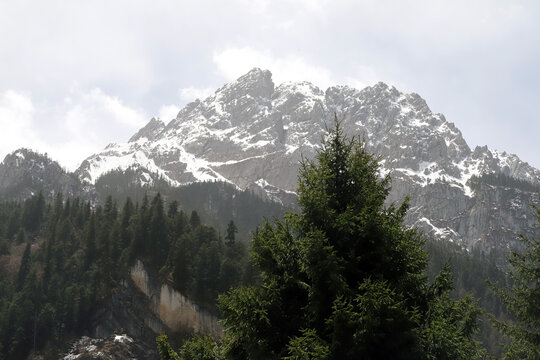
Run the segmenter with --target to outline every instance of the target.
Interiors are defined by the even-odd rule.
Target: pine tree
[[[84,266],[87,270],[97,257],[96,234],[96,221],[95,216],[96,215],[92,214],[85,228],[83,237],[84,239],[85,262]]]
[[[235,237],[237,232],[238,234],[238,230],[233,220],[231,220],[228,225],[227,228],[225,239],[226,240],[225,243],[230,246],[234,244],[235,242]]]
[[[174,201],[170,202],[168,210],[167,215],[170,219],[173,219],[178,213],[178,203],[176,200],[172,200]]]
[[[365,151],[363,144],[345,138],[337,122],[315,160],[302,162],[298,190],[301,213],[288,215],[284,219],[265,223],[254,236],[252,258],[261,273],[261,285],[236,288],[220,298],[220,308],[227,331],[223,349],[228,359],[291,359],[312,358],[347,359],[475,359],[483,354],[472,339],[479,310],[470,298],[458,301],[450,299],[451,282],[450,271],[443,271],[432,286],[428,284],[425,276],[426,256],[422,249],[423,239],[413,230],[402,226],[408,204],[384,206],[390,183],[389,177],[379,178],[379,165],[377,159]]]
[[[163,204],[160,193],[158,193],[152,201],[150,222],[149,227],[149,239],[150,243],[146,246],[154,262],[160,267],[164,264],[167,258],[167,253],[170,246],[168,238],[167,224]]]
[[[511,288],[504,289],[493,287],[496,293],[500,295],[502,300],[515,317],[517,323],[511,324],[495,322],[497,327],[510,337],[511,342],[507,349],[505,360],[524,359],[529,360],[540,359],[540,207],[535,207],[537,222],[537,230],[538,234],[536,238],[530,238],[520,235],[520,240],[524,246],[525,252],[513,251],[508,259],[512,269],[510,273],[513,283]]]
[[[6,235],[7,239],[12,240],[13,236],[19,231],[21,220],[21,211],[20,206],[17,205],[12,211],[8,221]]]
[[[27,242],[21,261],[17,277],[17,289],[22,289],[25,280],[30,270],[31,262],[30,254],[31,252],[31,244]]]
[[[125,202],[122,211],[121,219],[120,224],[120,248],[125,249],[129,245],[132,238],[132,233],[130,225],[130,221],[132,217],[135,212],[135,209],[132,201],[130,197],[128,197]]]
[[[190,225],[192,229],[196,229],[197,227],[201,225],[201,221],[199,216],[197,212],[194,210],[193,210],[190,217]]]

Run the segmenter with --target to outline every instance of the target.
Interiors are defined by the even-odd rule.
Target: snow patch
[[[25,160],[25,157],[23,153],[18,151],[13,154],[17,157],[17,158],[21,160]]]
[[[115,335],[114,338],[114,342],[127,343],[132,343],[134,340],[130,337],[125,334],[120,334],[122,335]]]
[[[460,239],[460,235],[456,232],[450,228],[446,227],[447,228],[440,228],[432,224],[432,223],[428,218],[424,217],[422,217],[416,222],[422,222],[426,224],[432,228],[432,231],[434,235],[443,239],[448,240],[451,242],[454,242],[454,239]]]

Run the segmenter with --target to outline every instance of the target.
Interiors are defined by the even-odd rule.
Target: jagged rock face
[[[64,354],[61,358],[63,360],[101,360],[124,359],[158,359],[157,354],[149,355],[146,348],[142,347],[130,337],[124,333],[119,335],[113,335],[108,338],[92,338],[84,336],[73,343],[68,353]]]
[[[46,156],[27,149],[20,149],[8,154],[0,165],[0,196],[6,199],[24,199],[41,191],[47,197],[52,197],[59,192],[70,196],[79,195],[85,192],[82,185],[76,176],[70,174],[63,170],[59,164]]]
[[[141,261],[137,260],[130,271],[130,275],[131,279],[135,285],[150,301],[149,308],[169,330],[177,334],[207,333],[217,337],[223,336],[223,328],[216,317],[204,310],[167,284],[162,284],[150,275]],[[153,329],[156,334],[165,331],[161,328],[157,327]]]
[[[515,156],[481,147],[471,150],[457,128],[440,114],[433,114],[424,100],[417,94],[405,94],[383,83],[359,90],[344,86],[335,86],[324,91],[307,82],[281,84],[275,88],[269,71],[254,69],[236,81],[222,87],[205,100],[189,103],[168,125],[154,119],[126,143],[109,145],[104,151],[86,159],[76,173],[83,182],[92,183],[103,173],[112,169],[137,166],[149,176],[162,176],[175,185],[196,181],[221,180],[229,182],[243,189],[249,188],[276,200],[286,203],[293,201],[296,188],[299,164],[302,157],[309,159],[315,157],[327,128],[333,126],[334,113],[342,122],[342,127],[348,135],[366,139],[366,148],[381,157],[381,175],[390,174],[393,188],[388,201],[402,201],[406,195],[411,195],[411,209],[407,221],[435,235],[470,247],[478,245],[488,249],[494,246],[512,244],[518,231],[527,233],[533,230],[533,217],[528,205],[534,198],[530,192],[510,191],[502,187],[485,186],[473,191],[467,183],[471,176],[486,173],[501,173],[539,185],[540,172]]]

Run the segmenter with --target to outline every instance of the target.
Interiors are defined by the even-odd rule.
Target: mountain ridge
[[[533,217],[528,205],[537,201],[531,192],[510,190],[479,182],[472,189],[471,181],[485,174],[501,174],[540,186],[540,171],[522,161],[515,155],[490,149],[486,146],[471,149],[458,128],[441,114],[433,113],[424,99],[416,93],[406,94],[382,82],[360,90],[341,85],[332,86],[324,91],[308,82],[288,82],[275,86],[270,71],[255,68],[236,80],[221,87],[212,96],[189,103],[168,124],[154,117],[127,142],[110,144],[104,150],[85,159],[74,173],[81,183],[90,188],[100,176],[113,170],[139,169],[141,181],[150,186],[158,176],[174,186],[201,181],[225,181],[242,190],[248,189],[262,196],[289,205],[294,204],[298,169],[301,159],[313,159],[336,113],[346,134],[365,138],[367,150],[381,157],[381,175],[392,174],[392,188],[388,202],[402,201],[407,195],[411,196],[411,208],[407,221],[428,233],[471,248],[480,244],[483,250],[516,245],[515,236],[517,232],[531,233],[534,229]]]
[[[383,150],[379,144],[388,139],[388,133],[400,134],[396,127],[407,127],[422,135],[434,136],[434,129],[443,136],[445,153],[438,157],[431,151],[412,151],[408,149],[406,155],[421,161],[440,162],[449,158],[464,160],[463,164],[453,164],[453,168],[444,169],[454,178],[459,166],[480,167],[484,172],[495,165],[485,163],[499,159],[510,163],[508,169],[502,169],[509,175],[537,183],[540,172],[515,156],[482,147],[471,150],[454,124],[447,122],[443,115],[432,113],[424,99],[415,93],[405,94],[381,82],[360,91],[346,86],[332,86],[324,92],[308,82],[293,83],[289,82],[275,87],[271,81],[271,73],[266,70],[254,69],[236,81],[220,88],[214,94],[203,101],[198,100],[189,104],[179,112],[178,116],[167,124],[154,118],[126,143],[109,145],[105,151],[88,158],[76,172],[82,180],[91,183],[113,164],[120,167],[136,163],[158,173],[162,172],[173,184],[198,180],[221,180],[230,182],[242,188],[246,185],[232,180],[215,169],[229,165],[236,161],[248,161],[253,158],[271,155],[271,151],[263,151],[274,144],[273,151],[284,151],[288,154],[294,153],[301,145],[304,152],[311,152],[308,148],[318,148],[325,128],[332,119],[332,113],[340,114],[346,124],[352,116],[364,117],[364,123],[356,122],[357,129],[347,129],[367,137],[369,145],[375,147],[374,152],[392,160],[396,164],[384,168],[417,170],[424,165],[422,170],[426,170],[428,164],[412,163],[401,166],[396,155]],[[167,174],[167,167],[156,164],[147,156],[152,149],[148,149],[149,142],[156,141],[163,151],[178,150],[186,168],[193,178],[187,179]],[[217,138],[224,146],[241,147],[240,151],[250,151],[250,157],[230,150],[226,162],[220,157],[218,151],[195,141],[197,136],[207,136]],[[305,133],[307,125],[301,114],[295,123],[286,121],[303,109],[309,110],[308,115],[319,127]],[[124,163],[106,162],[100,167],[101,156],[112,156],[118,158],[119,154],[132,154],[131,158]],[[187,148],[164,142],[164,139],[173,139],[176,135],[179,144],[187,144]],[[372,110],[386,106],[387,112],[375,115]],[[380,115],[394,122],[389,124],[380,123]],[[279,186],[286,190],[295,191],[295,183],[287,187]],[[373,118],[379,118],[379,124],[370,127],[370,122],[378,122]],[[421,128],[427,126],[428,134],[422,134]],[[432,141],[431,148],[442,148]],[[248,124],[249,115],[256,120]],[[196,127],[204,129],[197,133]],[[374,143],[373,139],[379,139],[378,144]],[[400,151],[406,149],[402,145]],[[240,109],[240,114],[234,111]]]
[[[527,216],[527,221],[516,221],[501,242],[494,239],[496,219],[518,217],[522,215],[502,213],[486,215],[481,211],[480,198],[492,210],[500,199],[484,194],[490,190],[478,185],[475,191],[469,186],[471,179],[490,173],[498,173],[540,185],[540,171],[513,155],[483,147],[470,148],[458,128],[441,114],[433,113],[424,99],[416,93],[406,94],[382,82],[360,90],[345,86],[332,86],[324,91],[308,82],[288,82],[275,86],[269,71],[255,68],[236,80],[221,87],[211,96],[188,104],[167,124],[153,120],[147,126],[149,134],[136,136],[126,143],[112,145],[102,152],[89,157],[76,173],[83,182],[92,183],[103,172],[115,167],[121,168],[137,164],[151,178],[152,174],[158,174],[175,185],[197,181],[226,181],[242,189],[249,189],[269,198],[288,204],[294,200],[298,167],[303,157],[309,159],[315,156],[335,113],[347,135],[365,138],[367,150],[381,157],[381,173],[392,175],[392,191],[388,201],[402,201],[408,194],[412,197],[409,224],[418,226],[428,233],[471,247],[480,242],[485,249],[515,242],[511,231],[533,231],[527,208],[518,210]],[[521,205],[535,202],[528,193],[514,196]],[[425,207],[434,201],[427,198],[428,194],[434,198],[441,198],[445,206]],[[482,214],[481,224],[471,225],[471,218],[478,217]],[[452,223],[449,219],[461,219]],[[484,226],[489,230],[478,230]]]

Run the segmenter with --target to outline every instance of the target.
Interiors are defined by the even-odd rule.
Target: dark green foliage
[[[30,264],[31,266],[30,259],[31,244],[27,243],[22,257],[21,262],[17,276],[17,289],[21,289],[28,274],[30,270]]]
[[[510,274],[514,284],[509,288],[502,288],[492,287],[515,317],[515,321],[510,323],[495,322],[497,326],[512,340],[507,349],[505,359],[540,359],[540,207],[535,207],[538,223],[537,227],[539,235],[535,238],[520,237],[525,250],[521,252],[513,251],[507,260],[512,267]]]
[[[507,282],[506,273],[497,267],[497,259],[501,257],[495,249],[491,249],[490,253],[486,254],[478,250],[466,251],[459,246],[449,242],[432,239],[428,239],[425,248],[429,254],[428,275],[430,279],[434,278],[448,262],[452,270],[455,286],[451,293],[453,298],[461,298],[471,293],[477,300],[480,306],[499,320],[508,320],[508,314],[500,299],[491,293],[486,279],[496,283],[503,284]],[[486,316],[482,316],[478,338],[491,355],[499,357],[503,354],[500,344],[504,342],[503,336],[488,320]]]
[[[24,228],[28,231],[38,231],[43,219],[43,215],[45,206],[45,200],[41,191],[39,194],[30,198],[25,201],[23,209],[22,217],[21,221]]]
[[[511,176],[500,173],[491,173],[487,174],[483,174],[480,176],[472,176],[469,181],[468,184],[473,190],[477,190],[483,184],[495,186],[509,187],[529,192],[536,192],[540,191],[540,186],[534,184],[525,180],[518,179]]]
[[[119,212],[115,199],[110,196],[105,199],[104,204],[93,209],[90,204],[58,194],[52,204],[42,204],[41,196],[37,195],[21,204],[0,202],[0,239],[5,239],[6,233],[11,232],[11,241],[3,241],[7,247],[5,253],[13,252],[13,256],[20,256],[20,265],[18,271],[10,273],[0,265],[0,359],[24,359],[31,349],[39,351],[51,343],[62,344],[66,337],[87,332],[93,315],[120,286],[134,260],[138,258],[163,275],[163,279],[170,282],[210,311],[216,311],[217,294],[243,282],[248,265],[246,248],[243,244],[224,245],[215,229],[201,224],[199,219],[192,229],[184,212],[178,210],[178,204],[172,204],[165,215],[166,204],[158,192],[151,200],[145,196],[140,205],[128,198]],[[40,224],[35,226],[29,220],[21,221],[22,213]],[[30,210],[37,206],[39,211]]]
[[[166,335],[162,334],[163,335],[158,336],[156,340],[157,343],[160,360],[180,360],[180,358],[172,348],[169,343]]]
[[[202,337],[196,337],[191,341],[185,343],[180,350],[180,358],[183,360],[217,360],[221,359],[220,351],[216,343],[210,336],[207,335]]]
[[[261,285],[235,288],[219,298],[226,331],[223,348],[226,358],[242,359],[310,358],[313,349],[298,347],[311,340],[313,348],[320,349],[321,358],[337,359],[472,359],[481,357],[482,352],[471,338],[476,329],[479,310],[471,299],[455,301],[449,296],[453,282],[446,267],[430,286],[425,276],[426,256],[422,249],[423,239],[413,230],[405,229],[402,223],[408,205],[385,207],[384,202],[389,190],[389,178],[378,179],[378,161],[365,151],[362,144],[344,139],[338,124],[314,162],[306,161],[302,164],[298,189],[301,214],[288,214],[284,219],[265,223],[254,236],[252,259],[261,273]]]
[[[140,202],[146,194],[153,196],[159,192],[164,194],[170,191],[171,187],[166,181],[162,179],[156,174],[153,175],[154,181],[152,187],[141,185],[147,183],[146,177],[142,175],[140,169],[136,167],[131,167],[124,170],[114,170],[104,174],[97,179],[95,184],[96,192],[101,203],[104,203],[110,194],[114,194],[116,200],[122,203],[128,198],[132,199],[136,202]]]
[[[148,253],[155,261],[157,267],[160,268],[165,263],[170,245],[169,234],[167,230],[167,220],[164,211],[163,202],[159,193],[158,193],[152,202],[151,209],[149,227],[149,238]]]
[[[179,233],[172,245],[168,263],[165,269],[167,273],[171,273],[175,287],[195,300],[202,306],[213,312],[217,312],[216,305],[217,295],[233,286],[250,281],[246,276],[248,269],[247,252],[244,245],[238,244],[224,246],[215,229],[204,225],[200,225],[190,231],[191,227],[184,227],[185,232]],[[178,220],[181,223],[185,223],[188,219]],[[178,216],[186,217],[182,212]]]
[[[328,359],[330,355],[330,351],[328,347],[320,337],[316,333],[314,329],[305,329],[301,331],[301,335],[292,339],[291,340],[288,346],[288,352],[290,355],[285,357],[286,360],[321,360]]]
[[[240,191],[232,185],[224,182],[200,182],[178,187],[173,187],[157,175],[153,175],[154,181],[152,185],[139,185],[147,182],[146,178],[140,175],[140,169],[130,168],[123,172],[118,170],[114,170],[101,176],[96,182],[96,192],[101,203],[105,203],[108,194],[114,194],[114,199],[119,203],[124,203],[126,199],[130,198],[137,202],[141,203],[146,195],[154,196],[159,192],[163,200],[168,203],[167,216],[171,217],[171,211],[183,211],[189,216],[193,210],[196,210],[202,222],[225,232],[229,221],[233,220],[238,231],[235,241],[249,242],[250,234],[264,219],[282,216],[285,210],[282,205],[271,201],[262,199],[248,190]]]
[[[214,339],[207,335],[205,336],[196,336],[190,341],[185,343],[179,351],[180,355],[171,348],[166,335],[160,335],[156,339],[160,356],[160,360],[222,360],[223,358],[220,353],[220,350]]]
[[[201,222],[200,218],[198,214],[195,210],[193,210],[190,217],[190,221],[189,222],[192,229],[196,229],[199,225],[200,227]]]
[[[238,231],[238,230],[232,219],[227,226],[226,234],[225,238],[226,242],[226,244],[230,246],[234,244],[235,242],[236,234]]]
[[[21,217],[20,212],[20,204],[17,204],[11,212],[9,216],[9,219],[7,223],[6,236],[6,238],[11,239],[12,239],[15,234],[20,230]]]

